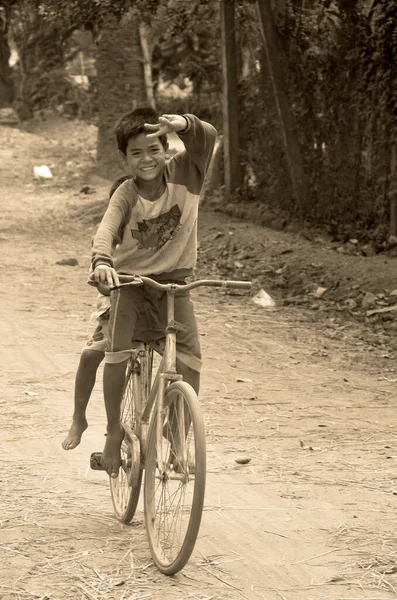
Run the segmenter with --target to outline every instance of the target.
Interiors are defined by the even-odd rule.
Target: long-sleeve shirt
[[[151,201],[141,196],[134,181],[130,179],[121,184],[112,197],[107,210],[93,240],[92,251],[92,268],[99,264],[108,264],[116,269],[119,273],[143,275],[163,275],[170,279],[180,279],[192,274],[197,258],[197,222],[199,199],[213,151],[217,135],[214,127],[192,115],[185,115],[188,121],[188,131],[178,134],[186,148],[166,162],[164,171],[165,191],[158,199]]]

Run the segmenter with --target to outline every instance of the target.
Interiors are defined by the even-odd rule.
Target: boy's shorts
[[[109,318],[110,314],[110,309],[103,313],[97,318],[98,324],[90,339],[87,343],[84,349],[89,349],[99,351],[105,353],[106,349],[108,333]]]
[[[161,354],[164,349],[165,333],[167,322],[167,292],[154,289],[148,286],[127,286],[111,291],[111,306],[107,332],[107,341],[106,362],[113,363],[123,362],[128,356],[129,352],[134,347],[133,342],[149,342],[152,347]],[[196,372],[201,372],[201,353],[197,326],[193,304],[190,298],[189,292],[180,292],[175,295],[175,320],[178,328],[176,337],[177,353],[177,358],[186,365]],[[101,323],[101,318],[93,337],[99,338],[105,332],[105,323]]]

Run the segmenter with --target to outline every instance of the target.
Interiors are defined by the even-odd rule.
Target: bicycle
[[[174,299],[177,292],[204,286],[250,290],[252,283],[243,281],[199,280],[183,285],[172,283],[162,284],[144,276],[133,276],[119,275],[120,287],[128,285],[148,285],[167,292],[167,327],[165,333],[165,346],[157,374],[153,382],[153,350],[148,343],[136,343],[127,364],[121,408],[121,421],[125,432],[121,450],[121,464],[117,478],[110,477],[110,487],[115,516],[121,523],[129,523],[134,517],[139,499],[144,470],[144,506],[145,522],[151,554],[156,565],[163,574],[173,575],[182,569],[190,558],[198,535],[203,510],[206,476],[206,457],[204,423],[198,398],[194,390],[176,371],[176,342],[177,326],[174,319]],[[101,469],[100,461],[101,453],[92,453],[91,458],[91,469]]]

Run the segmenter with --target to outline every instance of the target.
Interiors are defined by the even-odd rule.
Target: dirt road
[[[395,511],[397,500],[395,379],[381,355],[361,344],[359,361],[352,340],[325,340],[318,326],[311,325],[304,312],[294,308],[262,309],[247,298],[206,291],[195,294],[205,364],[201,396],[208,443],[208,483],[203,521],[196,549],[187,567],[173,579],[161,575],[151,563],[141,505],[132,526],[122,526],[113,517],[106,475],[88,470],[90,452],[103,449],[105,421],[99,376],[89,410],[89,427],[80,446],[69,453],[60,446],[71,420],[74,374],[82,345],[92,329],[89,319],[95,293],[84,283],[89,261],[89,237],[78,223],[62,219],[64,207],[88,200],[75,195],[76,185],[32,183],[30,161],[46,158],[46,144],[34,136],[16,136],[0,130],[2,169],[0,245],[2,249],[2,285],[0,443],[0,596],[2,600],[38,598],[52,600],[86,599],[299,600],[388,599],[397,597]],[[201,231],[227,228],[227,219],[208,213],[201,216]],[[31,154],[16,180],[10,167],[26,151],[27,145]],[[78,266],[60,266],[55,262],[68,257],[77,258]],[[57,144],[50,150],[66,161],[68,150]],[[105,183],[96,179],[96,197],[105,198]],[[238,465],[234,459],[243,455],[252,459],[247,465]]]

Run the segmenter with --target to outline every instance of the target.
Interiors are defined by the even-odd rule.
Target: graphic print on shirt
[[[181,211],[177,203],[170,209],[151,219],[144,219],[137,223],[138,229],[131,229],[132,237],[138,241],[140,249],[159,249],[168,241],[176,236],[181,226]]]

